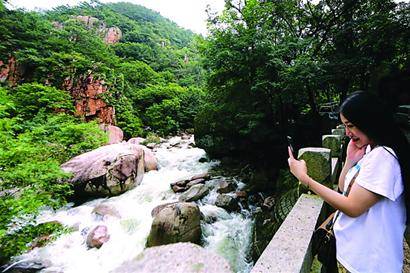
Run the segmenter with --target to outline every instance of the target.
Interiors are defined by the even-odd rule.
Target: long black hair
[[[369,92],[359,91],[353,93],[344,101],[340,107],[340,113],[350,122],[359,129],[378,145],[389,147],[396,153],[400,167],[404,188],[406,211],[407,218],[406,223],[410,224],[410,146],[408,140],[395,121],[393,113],[389,110],[392,109],[386,105],[377,97]]]

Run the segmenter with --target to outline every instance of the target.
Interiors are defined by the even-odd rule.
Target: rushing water
[[[189,178],[197,174],[203,173],[218,165],[216,161],[201,163],[200,159],[206,156],[203,149],[189,147],[194,138],[183,140],[179,137],[174,137],[161,145],[155,152],[159,165],[159,170],[145,173],[142,183],[137,187],[117,197],[98,199],[88,202],[76,207],[67,207],[58,211],[45,210],[38,218],[38,222],[58,221],[68,226],[75,227],[79,230],[63,235],[51,244],[41,248],[37,248],[17,258],[18,261],[32,261],[39,262],[47,267],[40,272],[61,272],[74,273],[85,272],[109,272],[124,262],[135,257],[144,250],[147,237],[152,223],[151,210],[158,205],[179,200],[177,195],[170,188],[170,183]],[[249,272],[252,266],[249,253],[251,244],[252,222],[248,211],[243,210],[239,213],[229,213],[223,209],[213,205],[217,195],[214,188],[207,196],[197,203],[206,220],[210,216],[214,221],[201,221],[203,247],[209,249],[226,258],[230,264],[233,271],[242,273]],[[106,225],[111,238],[99,249],[93,248],[89,250],[85,242],[88,232],[97,225]],[[119,212],[122,218],[110,217],[98,217],[91,212],[96,206],[103,203],[109,205]],[[217,182],[211,180],[206,183],[211,186]],[[240,188],[241,183],[237,181]]]

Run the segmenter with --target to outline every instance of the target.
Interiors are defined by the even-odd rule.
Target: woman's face
[[[346,135],[351,139],[356,146],[356,147],[361,148],[369,144],[372,145],[373,141],[368,138],[366,134],[365,134],[358,128],[344,117],[342,113],[340,113],[340,117],[342,122],[345,126],[346,131]]]

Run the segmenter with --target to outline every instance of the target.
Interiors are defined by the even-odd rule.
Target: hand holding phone
[[[293,141],[291,136],[287,136],[288,145],[291,150],[292,154],[293,154],[294,158],[297,158],[295,152],[294,147],[293,149],[294,145],[293,147]]]

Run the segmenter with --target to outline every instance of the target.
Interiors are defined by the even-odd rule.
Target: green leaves
[[[35,116],[40,110],[47,112],[54,112],[63,111],[72,112],[73,108],[70,95],[67,91],[59,90],[54,87],[46,86],[40,84],[34,83],[28,83],[19,86],[14,90],[13,95],[13,99],[16,104],[16,110],[22,117],[27,118],[31,118]]]

